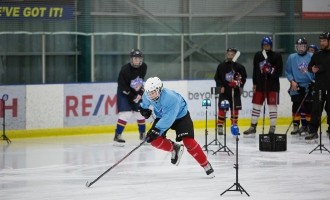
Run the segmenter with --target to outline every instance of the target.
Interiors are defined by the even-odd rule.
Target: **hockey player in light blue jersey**
[[[157,77],[150,77],[144,85],[145,91],[142,97],[140,112],[145,118],[149,118],[153,112],[148,108],[152,107],[155,115],[155,119],[150,129],[147,133],[146,140],[155,148],[170,152],[172,153],[171,159],[171,163],[175,165],[179,164],[185,146],[189,154],[194,157],[194,158],[205,171],[207,175],[213,177],[214,175],[214,171],[201,147],[194,138],[194,131],[193,122],[188,111],[187,104],[183,97],[178,93],[172,90],[163,87],[162,81]],[[166,138],[166,134],[169,129],[175,130],[177,142],[183,142],[183,144],[176,143]]]
[[[308,65],[311,59],[311,54],[307,53],[307,40],[304,38],[299,38],[295,44],[296,53],[290,54],[287,60],[286,65],[285,72],[286,76],[290,83],[289,93],[291,97],[292,105],[293,127],[292,135],[300,134],[307,131],[307,126],[310,121],[311,117],[311,105],[312,107],[311,98],[311,90],[314,79],[314,75],[308,71]],[[301,117],[301,113],[305,113],[306,123],[305,125],[302,121],[302,126],[299,128]]]

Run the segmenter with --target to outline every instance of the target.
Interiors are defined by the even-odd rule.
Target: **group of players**
[[[134,115],[137,120],[140,140],[148,142],[154,147],[172,153],[171,164],[178,165],[185,146],[190,155],[203,167],[207,175],[214,177],[213,169],[201,147],[194,138],[194,132],[193,123],[188,110],[186,102],[182,96],[176,92],[163,87],[162,81],[157,77],[152,77],[143,82],[147,72],[147,65],[143,60],[143,53],[137,49],[133,49],[130,53],[130,62],[122,66],[118,78],[117,98],[118,118],[115,132],[114,141],[120,143],[125,143],[122,134],[129,119]],[[285,68],[285,73],[290,85],[289,92],[292,102],[293,129],[291,135],[307,133],[306,140],[318,138],[317,132],[325,102],[327,102],[325,109],[328,115],[330,111],[329,99],[330,95],[330,79],[325,77],[330,77],[330,35],[328,31],[319,35],[320,45],[320,50],[314,45],[308,45],[306,38],[299,38],[295,45],[296,53],[289,55]],[[283,71],[283,63],[281,54],[272,50],[273,44],[272,38],[265,36],[261,42],[261,50],[254,55],[253,64],[253,88],[251,126],[242,134],[247,135],[255,134],[263,103],[267,102],[270,121],[269,134],[275,134],[280,86],[279,80]],[[232,125],[237,125],[239,112],[242,108],[241,96],[247,76],[245,68],[234,59],[238,51],[234,48],[227,48],[225,61],[218,66],[214,77],[219,94],[218,127],[218,134],[222,135],[226,109],[219,105],[224,100],[229,100]],[[169,129],[175,130],[176,136],[176,142],[166,138],[166,134]],[[155,117],[151,127],[147,132],[145,121],[151,116]],[[183,144],[177,143],[182,141]]]
[[[292,120],[293,128],[292,135],[301,135],[306,134],[305,140],[312,140],[318,138],[318,129],[321,123],[321,115],[324,108],[328,116],[330,113],[330,86],[329,79],[325,78],[330,76],[330,36],[329,32],[325,32],[319,35],[320,51],[315,44],[308,45],[307,40],[303,37],[296,40],[295,45],[296,53],[289,54],[285,67],[285,74],[289,82],[289,88],[288,92],[291,98],[292,104]],[[261,42],[261,50],[256,53],[253,60],[253,75],[252,77],[253,87],[251,126],[242,134],[247,135],[255,134],[263,104],[267,102],[270,121],[270,125],[268,134],[274,134],[276,129],[276,125],[280,86],[279,79],[283,71],[283,63],[281,54],[272,50],[273,42],[271,37],[264,37]],[[246,79],[246,74],[245,67],[237,63],[232,60],[238,50],[230,48],[227,51],[225,63],[220,63],[214,77],[217,86],[220,90],[219,102],[220,102],[225,99],[229,101],[231,110],[231,123],[235,125],[238,119],[238,112],[242,109],[241,100],[241,95]],[[225,112],[219,103],[218,120],[218,135],[223,134],[223,125],[225,116]],[[327,117],[328,133],[330,129],[330,121]],[[265,107],[263,107],[263,113],[265,116]]]

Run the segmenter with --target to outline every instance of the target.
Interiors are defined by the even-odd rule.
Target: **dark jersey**
[[[143,93],[143,81],[147,72],[147,66],[144,62],[139,68],[136,68],[132,67],[130,63],[128,63],[123,66],[122,67],[119,73],[118,80],[118,92],[121,92],[128,96],[129,100],[132,101],[136,95],[140,94],[141,96]]]
[[[268,59],[265,59],[262,53],[262,51],[260,51],[255,54],[253,62],[254,67],[253,70],[253,75],[252,77],[253,85],[256,85],[256,91],[262,92],[266,92],[271,91],[279,92],[280,88],[279,78],[282,74],[283,68],[283,62],[281,54],[272,51],[268,51],[267,54]],[[268,68],[267,73],[265,73],[264,67]]]
[[[247,76],[246,71],[244,66],[238,63],[234,62],[224,62],[220,64],[219,64],[217,68],[217,70],[215,74],[214,79],[216,82],[216,86],[219,87],[224,87],[226,95],[230,96],[231,94],[231,87],[229,86],[229,82],[230,82],[234,79],[235,81],[235,77],[238,73],[239,74],[241,78],[240,80],[241,82],[240,86],[242,89],[246,81]],[[239,89],[237,86],[234,91],[239,93]]]
[[[314,53],[308,66],[308,69],[311,73],[312,71],[312,66],[316,66],[319,67],[319,71],[316,73],[315,74],[315,83],[314,88],[317,90],[330,90],[330,50],[321,50],[321,51]]]

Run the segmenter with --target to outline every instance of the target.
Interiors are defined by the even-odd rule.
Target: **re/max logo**
[[[10,99],[4,102],[2,101],[4,100],[0,99],[0,118],[4,118],[3,117],[4,112],[7,117],[8,111],[10,111],[11,115],[11,117],[17,117],[18,113],[18,100],[17,98],[13,98],[11,99]]]
[[[96,116],[101,111],[99,110],[104,110],[104,115],[108,115],[109,113],[110,108],[114,107],[116,104],[117,96],[115,95],[112,97],[108,95],[100,94],[102,95],[93,95],[71,96],[66,96],[65,99],[65,116],[68,117],[75,116],[73,117],[84,116],[89,116],[91,115]],[[105,109],[102,109],[102,105],[103,107]],[[117,110],[116,108],[116,112],[117,114]]]

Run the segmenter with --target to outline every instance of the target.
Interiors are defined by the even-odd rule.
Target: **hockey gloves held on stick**
[[[148,143],[152,142],[154,140],[159,136],[160,136],[160,130],[154,127],[150,129],[147,133],[146,138]]]
[[[240,85],[238,81],[232,81],[227,84],[232,88],[236,88],[235,87]]]
[[[145,109],[141,107],[140,108],[140,114],[144,117],[146,118],[144,119],[147,119],[151,116],[152,112],[152,110],[150,109]]]

